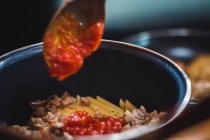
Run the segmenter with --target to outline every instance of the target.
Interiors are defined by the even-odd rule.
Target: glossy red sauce
[[[88,113],[83,111],[76,111],[76,112],[66,117],[64,123],[64,131],[67,132],[72,135],[88,135],[105,134],[109,134],[119,132],[123,129],[122,128],[125,124],[123,118],[114,118],[109,116],[105,118],[95,118]]]
[[[44,42],[43,51],[46,63],[47,63],[48,67],[49,70],[52,77],[57,77],[58,80],[62,80],[73,74],[74,74],[80,69],[83,64],[83,60],[93,52],[97,49],[101,41],[101,38],[103,34],[104,24],[104,20],[101,20],[96,22],[91,25],[88,25],[88,27],[83,27],[86,26],[82,24],[75,16],[70,14],[65,14],[61,19],[56,21],[58,22],[50,26],[46,33],[44,37]]]

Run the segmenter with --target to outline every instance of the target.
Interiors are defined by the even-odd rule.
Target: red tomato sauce
[[[120,132],[125,124],[123,118],[114,118],[109,116],[104,118],[95,118],[88,113],[83,111],[76,111],[76,112],[66,117],[64,123],[64,131],[67,132],[72,135],[89,135],[106,134],[110,134],[118,132]]]
[[[90,55],[93,52],[97,49],[101,41],[101,38],[103,34],[104,24],[104,20],[97,21],[91,25],[88,25],[88,27],[83,27],[86,26],[81,23],[75,16],[70,14],[66,14],[59,20],[54,24],[50,26],[45,35],[44,38],[43,52],[45,60],[48,66],[48,68],[52,77],[57,77],[58,80],[63,80],[69,76],[76,73],[81,67],[83,64],[83,59]]]

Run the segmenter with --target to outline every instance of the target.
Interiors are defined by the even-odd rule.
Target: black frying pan
[[[126,38],[124,41],[127,42],[145,47],[160,53],[168,57],[173,59],[182,61],[186,63],[188,63],[197,56],[201,54],[210,53],[210,31],[194,29],[190,29],[181,28],[177,29],[166,29],[150,31],[143,32]]]
[[[150,50],[129,44],[113,41],[103,40],[98,51],[93,54],[92,56],[85,60],[85,63],[81,70],[76,74],[62,82],[58,82],[57,80],[50,78],[47,68],[43,60],[42,51],[42,44],[37,44],[16,50],[0,57],[0,113],[0,139],[5,139],[16,140],[21,138],[16,135],[12,135],[3,124],[11,125],[12,124],[24,124],[30,116],[31,111],[29,107],[29,102],[34,100],[47,98],[50,94],[61,94],[67,90],[73,95],[79,94],[82,96],[94,96],[99,95],[117,104],[119,98],[129,99],[136,105],[143,105],[150,111],[156,109],[159,111],[168,111],[169,116],[164,124],[155,128],[158,129],[165,126],[180,115],[180,114],[185,108],[190,98],[190,90],[191,88],[189,80],[185,73],[173,62],[167,58]],[[139,128],[124,132],[125,133],[102,136],[97,138],[110,140],[115,139],[137,139],[142,133]],[[85,140],[89,139],[86,136]],[[153,130],[147,130],[151,132]]]

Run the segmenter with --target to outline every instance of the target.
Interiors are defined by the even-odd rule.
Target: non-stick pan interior
[[[128,99],[137,106],[143,105],[150,111],[154,110],[165,111],[180,104],[186,96],[186,82],[182,74],[178,71],[176,67],[158,55],[140,48],[134,47],[121,43],[117,43],[104,41],[101,45],[99,50],[90,57],[86,59],[83,67],[78,73],[67,79],[61,82],[51,78],[45,65],[41,51],[42,44],[38,44],[18,51],[13,52],[0,58],[0,112],[2,112],[0,116],[0,121],[10,125],[13,124],[25,124],[31,114],[31,110],[29,106],[29,102],[39,99],[44,99],[53,94],[61,95],[65,91],[69,91],[70,95],[93,96],[99,95],[117,104],[120,98],[124,99]]]

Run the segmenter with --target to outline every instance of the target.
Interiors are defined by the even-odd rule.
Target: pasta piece
[[[125,102],[125,108],[130,111],[134,110],[132,109],[136,109],[136,108],[130,101],[126,99]]]
[[[100,115],[111,116],[115,118],[123,117],[124,113],[124,110],[130,110],[130,111],[136,108],[131,102],[127,100],[123,101],[121,98],[119,102],[120,106],[120,107],[117,106],[103,98],[99,96],[96,97],[96,99],[89,96],[87,97],[90,102],[90,106],[85,106],[81,104],[80,105],[81,99],[80,95],[75,98],[77,99],[77,103],[73,106],[69,107],[66,107],[62,109],[58,109],[59,112],[65,115],[68,115],[73,113],[77,111],[85,111],[94,116],[95,116],[96,112],[96,110],[100,112],[102,114]]]
[[[113,114],[112,112],[112,114],[101,108],[100,108],[96,105],[91,103],[90,108],[96,111],[97,110],[103,115],[107,116],[111,116],[114,117]]]
[[[124,99],[120,99],[119,102],[119,106],[123,109],[125,110],[125,104],[123,100]]]
[[[97,96],[96,99],[100,101],[102,103],[110,108],[111,108],[118,111],[122,113],[124,113],[124,110],[121,108],[108,101],[103,98],[99,96]]]
[[[81,98],[78,94],[76,97],[77,101],[77,103],[79,103],[81,99]]]
[[[66,107],[62,109],[57,110],[64,115],[68,115],[74,113],[76,111],[67,107]]]
[[[67,112],[62,109],[58,109],[58,112],[64,115],[67,115]]]
[[[117,117],[122,117],[124,114],[124,112],[120,112],[109,106],[107,106],[100,101],[97,100],[91,97],[89,97],[87,98],[91,101],[91,105],[94,105],[99,108],[97,109],[100,109],[101,113],[105,113],[105,115],[109,114],[108,115],[116,118]]]
[[[77,107],[77,111],[85,111],[92,115],[93,116],[95,116],[95,110],[94,110],[89,107],[78,105]]]
[[[91,108],[83,106],[78,105],[73,108],[73,109],[66,107],[62,109],[58,109],[58,111],[64,115],[68,115],[73,113],[77,111],[85,111],[92,115],[96,114],[93,112],[95,111],[91,109]]]

